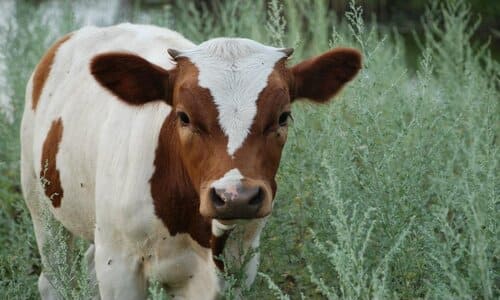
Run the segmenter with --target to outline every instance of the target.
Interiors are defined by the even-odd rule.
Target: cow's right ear
[[[318,56],[304,61],[291,68],[294,83],[293,88],[292,99],[299,98],[307,98],[318,103],[325,103],[332,97],[348,82],[352,80],[361,68],[362,64],[362,57],[359,51],[355,49],[345,48],[337,48]]]
[[[168,71],[134,54],[122,53],[107,53],[96,56],[92,60],[90,66],[91,73],[100,84],[122,100],[130,104],[136,105],[140,105],[150,101],[161,100],[171,104],[171,77]]]

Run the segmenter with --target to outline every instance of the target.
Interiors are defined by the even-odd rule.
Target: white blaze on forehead
[[[229,171],[222,177],[211,184],[211,187],[218,189],[223,189],[229,186],[236,185],[242,181],[240,180],[244,178],[243,176],[238,169],[234,168],[236,169],[232,169]]]
[[[228,139],[227,152],[232,156],[243,143],[249,132],[257,111],[257,101],[259,93],[266,87],[268,78],[278,60],[287,55],[278,48],[269,47],[248,39],[224,38],[218,38],[207,41],[192,49],[182,52],[181,56],[187,57],[199,70],[199,85],[208,89],[213,97],[219,113],[219,123]]]

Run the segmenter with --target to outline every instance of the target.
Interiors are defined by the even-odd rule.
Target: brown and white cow
[[[43,263],[48,261],[42,250],[48,237],[42,210],[47,206],[52,214],[73,235],[83,237],[92,243],[87,253],[103,299],[145,299],[148,280],[153,279],[163,282],[170,294],[187,299],[211,299],[222,290],[216,269],[222,265],[215,257],[232,244],[224,245],[231,229],[239,225],[244,232],[243,246],[247,249],[258,247],[260,233],[271,210],[277,187],[275,178],[286,137],[292,101],[299,98],[307,98],[315,102],[326,102],[346,83],[352,79],[362,66],[359,51],[351,49],[335,49],[291,67],[287,67],[287,58],[291,51],[263,45],[251,40],[236,38],[218,38],[196,45],[175,32],[153,26],[122,24],[105,28],[87,27],[67,35],[50,48],[36,68],[27,86],[26,103],[22,125],[22,183],[25,199],[30,210]],[[43,271],[39,280],[40,293],[44,299],[54,299],[57,295]],[[246,266],[248,286],[256,276],[258,257],[256,253]]]

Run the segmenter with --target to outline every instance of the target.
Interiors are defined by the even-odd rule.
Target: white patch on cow
[[[232,156],[241,147],[249,132],[257,111],[257,101],[259,93],[266,87],[268,78],[278,60],[286,56],[280,49],[266,46],[251,40],[238,38],[218,38],[207,41],[192,49],[183,52],[179,55],[189,58],[199,70],[199,86],[209,89],[219,112],[219,124],[228,138],[227,152]]]
[[[236,169],[232,169],[229,171],[222,177],[211,184],[211,187],[218,189],[224,189],[230,186],[236,185],[241,182],[241,181],[244,177],[243,176],[238,169],[234,168]]]
[[[212,234],[217,237],[223,236],[222,235],[226,232],[224,231],[228,231],[232,229],[237,225],[235,224],[227,225],[223,224],[218,221],[214,219],[212,221]]]

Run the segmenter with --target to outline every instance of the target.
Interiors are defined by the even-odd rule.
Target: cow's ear
[[[94,57],[91,62],[90,70],[95,79],[104,87],[124,101],[131,104],[138,105],[151,101],[158,100],[163,100],[171,104],[171,76],[168,71],[136,55],[127,53],[106,53]]]
[[[319,56],[308,59],[292,67],[293,82],[292,95],[293,99],[300,98],[307,98],[317,102],[326,102],[333,96],[349,81],[354,78],[360,69],[362,64],[362,60],[360,52],[354,49],[346,48],[338,48],[329,51]]]

